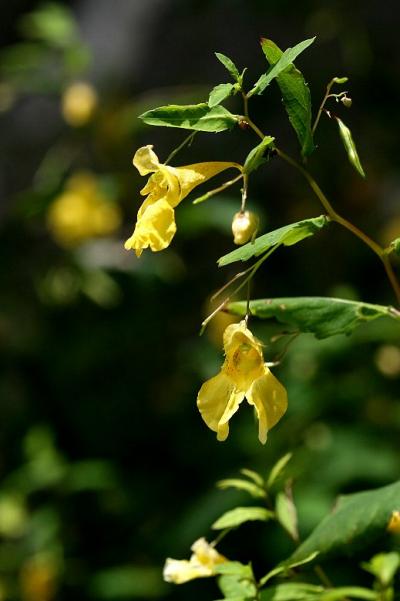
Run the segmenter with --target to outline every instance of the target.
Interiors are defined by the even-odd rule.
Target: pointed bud
[[[352,105],[352,99],[350,97],[344,96],[340,98],[343,105],[347,108],[350,108]]]
[[[232,231],[234,238],[234,243],[238,245],[242,245],[246,243],[250,240],[256,235],[259,225],[259,221],[258,217],[255,213],[248,211],[240,211],[234,215],[232,223]]]

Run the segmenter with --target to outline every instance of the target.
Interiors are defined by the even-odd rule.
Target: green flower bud
[[[254,213],[249,211],[240,211],[234,215],[232,223],[232,231],[234,238],[234,243],[238,245],[242,245],[246,243],[256,235],[259,225],[259,220],[258,216]]]

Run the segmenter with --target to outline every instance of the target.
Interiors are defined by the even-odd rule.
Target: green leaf
[[[361,176],[365,178],[366,176],[360,161],[357,151],[350,129],[344,124],[342,120],[337,117],[336,118],[339,128],[340,135],[347,153],[349,161],[355,168]]]
[[[236,66],[230,58],[225,55],[221,53],[216,52],[215,54],[216,58],[220,61],[230,74],[234,80],[238,82],[240,79],[240,75],[238,70]]]
[[[215,530],[220,530],[237,527],[248,521],[266,521],[274,517],[274,513],[262,507],[238,507],[225,513],[210,526]]]
[[[216,574],[225,575],[233,575],[240,578],[245,579],[253,579],[253,573],[252,568],[250,564],[244,564],[240,562],[236,561],[228,561],[223,563],[215,565],[213,569]]]
[[[389,246],[389,252],[393,252],[398,255],[400,255],[400,238],[397,238],[391,242]]]
[[[363,568],[375,576],[384,587],[386,587],[390,585],[396,573],[400,567],[400,554],[395,552],[391,552],[389,553],[381,553],[374,556],[370,561],[371,562],[361,564]]]
[[[400,498],[400,480],[390,485],[377,489],[339,497],[338,502],[332,513],[325,517],[306,540],[302,543],[289,559],[291,561],[299,561],[314,551],[318,551],[321,556],[344,554],[349,554],[364,547],[368,543],[382,536],[385,532],[392,512],[398,509]]]
[[[265,498],[266,494],[264,490],[255,484],[251,483],[246,480],[238,479],[225,479],[217,482],[217,487],[221,489],[234,488],[245,491],[255,498]]]
[[[274,142],[275,138],[271,136],[265,136],[261,143],[259,144],[251,150],[246,159],[244,164],[243,171],[244,174],[249,174],[253,171],[257,169],[268,160],[264,156],[267,149],[272,147]]]
[[[288,298],[262,299],[250,301],[250,308],[251,314],[262,319],[275,318],[280,322],[290,326],[304,333],[313,333],[319,340],[338,334],[350,334],[355,328],[364,323],[385,316],[400,320],[400,313],[391,307],[335,298],[323,297],[291,297]],[[227,308],[230,313],[241,316],[246,315],[246,302],[234,302],[229,304]]]
[[[258,486],[263,487],[264,485],[264,479],[256,472],[252,470],[244,468],[243,467],[240,471],[240,473],[241,473],[247,477],[255,482]]]
[[[320,586],[316,585],[298,582],[293,582],[291,583],[285,583],[270,587],[267,588],[261,591],[261,601],[311,601],[315,599],[320,599],[319,595],[324,592],[324,588]]]
[[[139,117],[145,123],[149,125],[171,127],[175,127],[192,130],[211,132],[220,132],[231,128],[238,122],[238,118],[223,107],[217,106],[210,108],[207,103],[202,103],[195,105],[169,105],[153,109],[144,113]]]
[[[239,562],[225,562],[214,567],[216,573],[222,575],[218,579],[218,585],[226,600],[235,601],[250,601],[256,598],[257,590],[255,583],[254,576],[251,565],[246,565]]]
[[[293,540],[298,541],[299,537],[298,530],[297,511],[290,494],[285,491],[278,494],[276,498],[276,504],[275,511],[278,521],[289,534]]]
[[[259,583],[260,587],[264,586],[269,580],[276,576],[281,575],[285,575],[289,573],[294,568],[296,568],[311,562],[319,555],[318,551],[315,551],[310,554],[304,558],[298,561],[291,561],[291,559],[282,562],[277,566],[260,579]]]
[[[281,474],[292,457],[292,453],[287,453],[277,461],[271,470],[267,482],[267,489],[271,488],[275,482]]]
[[[337,77],[337,76],[333,78],[332,81],[337,84],[342,85],[348,81],[348,77],[344,76],[345,77]]]
[[[220,84],[213,88],[209,96],[208,105],[211,109],[212,108],[218,105],[236,91],[235,85],[230,83]]]
[[[334,589],[326,590],[318,599],[318,601],[343,601],[343,599],[351,597],[351,598],[360,599],[371,601],[378,600],[378,593],[369,589],[364,588],[360,587],[340,587]]]
[[[294,47],[286,49],[285,51],[281,53],[277,61],[269,61],[272,66],[266,73],[262,75],[248,94],[248,98],[255,94],[260,95],[272,81],[290,66],[297,57],[301,53],[314,42],[315,38],[305,40]],[[270,42],[270,40],[263,39],[261,43]]]
[[[282,244],[288,246],[293,245],[314,234],[325,226],[329,222],[329,218],[324,215],[316,218],[308,219],[290,224],[263,235],[218,259],[218,263],[219,267],[224,266],[237,261],[246,261],[254,256],[258,256],[264,253],[273,247],[276,247]]]
[[[288,115],[290,122],[294,129],[300,142],[302,155],[307,156],[313,152],[314,146],[312,132],[312,125],[311,98],[309,89],[301,72],[293,65],[289,65],[285,70],[278,75],[276,79],[281,91],[284,105]],[[283,53],[275,43],[267,39],[262,39],[261,44],[264,53],[270,65],[276,65],[281,58]]]

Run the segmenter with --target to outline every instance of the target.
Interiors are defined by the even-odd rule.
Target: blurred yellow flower
[[[74,127],[79,127],[86,124],[91,119],[98,104],[98,99],[96,91],[93,86],[86,82],[75,82],[68,86],[65,90],[62,97],[61,106],[62,115],[67,123]]]
[[[210,379],[203,384],[198,394],[197,403],[200,412],[208,427],[217,433],[217,439],[221,441],[225,440],[229,433],[229,420],[238,409],[241,402],[246,398],[249,404],[254,406],[259,422],[259,441],[264,444],[267,439],[267,433],[280,419],[284,414],[287,408],[287,394],[285,389],[269,370],[263,359],[262,343],[255,338],[243,320],[238,324],[229,325],[224,332],[224,341],[225,361],[218,375]]]
[[[139,257],[144,249],[149,247],[153,251],[160,251],[168,247],[176,231],[174,208],[196,187],[221,172],[232,167],[242,170],[239,164],[231,162],[207,162],[194,164],[176,168],[160,163],[150,144],[138,149],[132,162],[142,176],[152,173],[140,194],[148,196],[139,209],[134,234],[125,242],[125,248],[135,250],[137,256]]]
[[[119,207],[105,196],[100,187],[98,180],[93,174],[86,172],[80,172],[71,177],[68,181],[65,189],[54,201],[49,208],[47,216],[47,225],[54,239],[61,245],[65,247],[73,247],[91,238],[108,235],[114,232],[119,226],[121,222],[121,215]]]
[[[57,587],[58,569],[56,563],[52,558],[45,555],[39,555],[29,558],[24,562],[20,571],[20,592],[22,601],[51,601],[56,598]]]
[[[393,534],[400,534],[400,511],[393,511],[387,527],[387,530]]]
[[[215,576],[215,566],[228,561],[225,557],[218,553],[213,546],[208,543],[204,538],[200,538],[191,546],[192,554],[190,560],[178,560],[167,558],[164,568],[163,573],[164,580],[168,582],[172,582],[176,584],[181,584],[193,579],[204,577]]]

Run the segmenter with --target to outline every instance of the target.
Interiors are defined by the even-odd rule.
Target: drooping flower
[[[53,237],[60,245],[68,248],[76,246],[89,239],[111,234],[119,227],[121,220],[121,213],[118,205],[107,197],[102,190],[98,180],[95,175],[89,172],[77,172],[68,181],[63,192],[58,196],[50,206],[47,215],[47,225]]]
[[[147,145],[138,149],[132,162],[142,176],[152,174],[141,191],[141,195],[148,196],[139,209],[135,229],[132,235],[125,243],[125,248],[135,250],[137,257],[141,255],[144,249],[149,247],[153,251],[160,251],[168,247],[176,231],[176,227],[174,209],[194,188],[221,172],[232,167],[242,170],[239,164],[231,162],[205,162],[179,167],[174,167],[160,163],[151,145]]]
[[[163,573],[164,580],[168,582],[172,582],[176,584],[181,584],[193,579],[213,576],[216,574],[215,567],[220,564],[228,561],[225,557],[218,553],[213,546],[208,543],[205,538],[200,538],[192,545],[191,549],[193,552],[189,560],[178,560],[167,558],[164,568]]]
[[[257,215],[253,212],[247,211],[240,211],[234,215],[232,223],[232,231],[234,238],[234,243],[238,245],[242,245],[246,243],[256,236],[259,225],[259,219]]]
[[[229,420],[238,409],[241,402],[246,398],[249,404],[254,406],[259,423],[259,441],[264,444],[267,439],[267,433],[280,419],[284,414],[287,408],[287,394],[285,389],[270,371],[263,358],[262,343],[254,337],[243,319],[239,324],[228,325],[224,333],[224,342],[225,360],[219,374],[205,382],[198,393],[197,405],[202,416],[208,427],[217,433],[217,439],[221,441],[225,440],[229,433]]]

